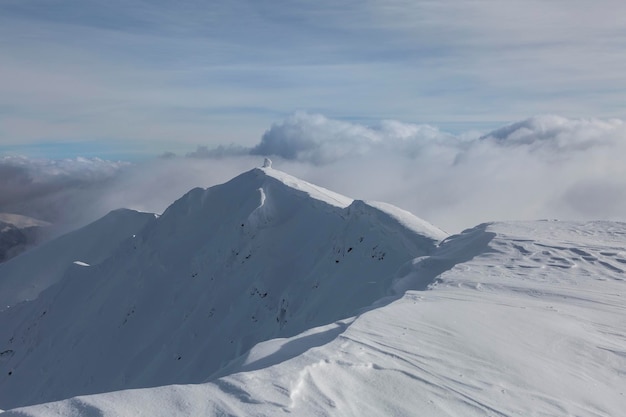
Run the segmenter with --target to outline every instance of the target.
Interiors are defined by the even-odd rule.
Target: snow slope
[[[230,366],[230,374],[203,384],[166,386],[80,397],[6,412],[3,416],[105,416],[273,416],[287,414],[302,416],[541,416],[621,416],[626,408],[626,308],[624,304],[626,259],[626,224],[611,222],[576,223],[546,221],[536,222],[484,224],[447,239],[431,256],[421,257],[405,267],[399,283],[407,290],[401,298],[378,306],[351,319],[307,331],[297,336],[260,343]],[[426,290],[421,290],[426,279],[435,282]]]
[[[154,214],[144,213],[126,209],[119,209],[111,212],[102,218],[78,230],[56,238],[0,265],[0,311],[21,301],[36,298],[39,293],[60,280],[74,261],[81,261],[91,264],[96,264],[111,256],[123,241],[139,231],[148,223],[154,219]]]
[[[447,234],[399,209],[352,200],[270,168],[253,169],[224,184],[206,189],[195,188],[172,204],[159,218],[151,221],[96,264],[85,258],[68,257],[75,262],[58,280],[30,301],[18,304],[0,313],[0,407],[4,409],[66,398],[82,394],[181,383],[201,383],[239,365],[239,357],[259,343],[278,338],[291,337],[320,325],[332,325],[318,343],[329,341],[345,324],[331,324],[353,316],[392,292],[398,271],[415,257],[429,255]],[[0,280],[10,287],[18,280],[17,274],[1,273]],[[248,366],[255,369],[272,360],[264,359]],[[64,244],[57,242],[54,247],[62,251]]]

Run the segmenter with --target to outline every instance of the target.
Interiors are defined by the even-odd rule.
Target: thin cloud
[[[474,122],[493,127],[529,114],[552,112],[574,116],[622,117],[626,73],[624,2],[608,0],[599,8],[578,0],[483,2],[452,0],[446,2],[379,0],[370,1],[266,2],[239,0],[227,2],[148,2],[136,0],[103,2],[53,1],[0,1],[0,37],[5,40],[0,71],[0,106],[3,126],[0,142],[7,145],[63,140],[112,139],[149,143],[155,155],[177,145],[180,153],[192,152],[197,144],[209,142],[210,148],[229,141],[246,147],[273,121],[299,109],[313,109],[335,118],[358,120],[385,118],[427,122],[444,128],[447,123],[464,129]]]
[[[83,158],[56,160],[44,159],[36,159],[14,156],[0,158],[0,212],[21,214],[61,225],[74,224],[78,221],[91,218],[89,201],[97,199],[97,195],[105,190],[108,184],[128,167],[129,163],[108,161],[95,158]]]
[[[251,154],[250,150],[242,146],[234,145],[220,145],[216,147],[211,149],[207,146],[198,146],[196,150],[192,152],[187,153],[185,157],[192,158],[207,158],[218,159],[223,158]]]

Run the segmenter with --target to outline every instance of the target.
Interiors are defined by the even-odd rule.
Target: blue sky
[[[216,1],[150,1],[3,0],[0,4],[0,153],[48,157],[93,156],[130,159],[172,151],[184,154],[198,147],[232,143],[252,147],[268,128],[300,110],[321,114],[334,119],[374,125],[385,119],[436,126],[445,131],[488,130],[538,114],[557,114],[567,117],[625,118],[626,60],[626,5],[623,1],[541,0],[418,0],[314,1],[248,0]]]

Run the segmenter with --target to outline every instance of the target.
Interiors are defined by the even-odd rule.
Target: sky
[[[3,0],[0,4],[0,151],[47,155],[46,144],[54,144],[57,155],[82,156],[72,142],[81,142],[86,153],[115,157],[188,151],[199,145],[254,144],[270,125],[302,110],[337,119],[368,124],[388,119],[420,124],[430,124],[454,133],[475,129],[491,129],[538,114],[557,114],[567,117],[624,118],[623,96],[626,91],[626,5],[623,1],[539,0],[411,0],[322,0],[314,1],[251,0],[215,1],[183,0],[175,2],[138,0]]]
[[[0,211],[19,212],[74,227],[119,206],[158,211],[191,187],[214,185],[263,162],[261,156],[270,155],[281,169],[352,197],[389,201],[454,232],[486,220],[548,217],[626,219],[626,176],[618,155],[623,153],[626,81],[626,5],[623,1],[541,0],[367,0],[303,1],[261,0],[203,1],[91,0],[1,0],[0,13]]]

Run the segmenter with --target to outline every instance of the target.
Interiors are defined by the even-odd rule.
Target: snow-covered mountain
[[[626,287],[626,224],[613,222],[576,223],[552,221],[483,224],[451,237],[410,214],[384,204],[353,201],[269,168],[252,170],[219,187],[192,190],[99,264],[74,268],[32,301],[20,303],[0,314],[0,408],[9,408],[92,392],[121,390],[6,411],[6,416],[273,416],[283,414],[303,416],[410,416],[499,416],[532,415],[619,416],[626,408],[626,308],[623,301]]]
[[[146,224],[155,219],[155,215],[150,213],[143,213],[126,209],[120,209],[112,212],[100,219],[80,229],[38,246],[18,257],[0,264],[0,311],[21,301],[32,299],[36,298],[42,291],[61,280],[65,275],[68,269],[79,265],[99,263],[111,256],[121,243],[144,228]]]
[[[429,255],[446,235],[435,227],[391,206],[354,201],[269,168],[251,170],[220,186],[192,190],[169,207],[160,218],[147,220],[138,213],[116,212],[73,234],[92,237],[93,242],[108,241],[102,236],[120,227],[130,239],[83,253],[78,253],[70,243],[77,242],[86,250],[89,245],[74,236],[67,235],[29,253],[22,268],[13,267],[24,258],[17,258],[0,271],[5,304],[32,299],[15,305],[0,314],[0,350],[5,357],[0,364],[0,406],[7,408],[66,398],[75,395],[178,383],[201,383],[258,343],[277,337],[286,337],[351,316],[390,293],[398,268],[415,257]],[[54,274],[41,279],[42,264],[54,260]],[[39,270],[22,272],[26,266],[37,265]]]

